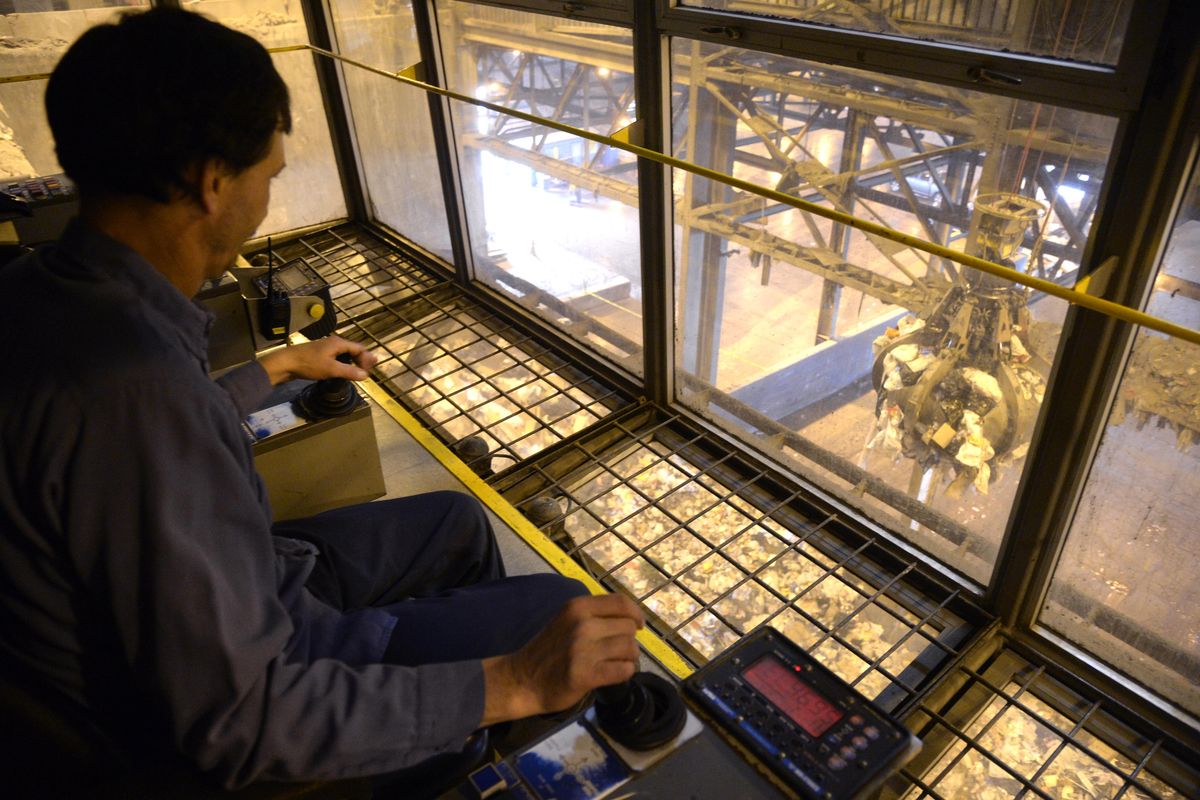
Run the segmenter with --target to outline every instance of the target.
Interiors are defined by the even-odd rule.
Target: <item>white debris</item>
[[[923,354],[913,359],[906,364],[909,370],[915,373],[923,372],[935,359],[931,354]]]
[[[955,456],[956,460],[966,466],[973,467],[980,467],[995,456],[995,452],[991,444],[987,439],[981,436],[968,436],[960,446]]]
[[[963,376],[976,390],[996,403],[1002,402],[1002,394],[997,380],[994,376],[973,367],[965,367],[962,371]]]
[[[902,434],[901,425],[904,415],[899,405],[893,405],[881,411],[877,421],[877,431],[866,445],[867,449],[877,449],[897,453],[901,451]]]
[[[1012,360],[1021,363],[1028,361],[1030,356],[1027,350],[1018,336],[1014,334],[1011,338],[1010,343]]]
[[[974,485],[979,492],[984,495],[988,495],[988,487],[990,479],[990,467],[987,463],[983,463],[979,467],[974,480]]]
[[[924,320],[911,315],[907,315],[899,320],[897,327],[901,335],[907,335],[924,328],[926,324]]]

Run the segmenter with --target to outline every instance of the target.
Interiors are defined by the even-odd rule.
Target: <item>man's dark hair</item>
[[[267,157],[275,130],[290,132],[291,120],[288,91],[265,49],[253,39],[194,13],[165,8],[124,15],[118,22],[88,29],[65,53],[49,80],[45,102],[60,164],[84,194],[142,195],[163,203],[181,195],[197,197],[195,168],[215,157],[236,174]]]

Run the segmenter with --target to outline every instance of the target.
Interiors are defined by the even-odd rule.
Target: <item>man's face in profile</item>
[[[213,257],[208,277],[216,278],[233,263],[244,242],[254,233],[265,218],[269,205],[271,180],[281,172],[286,164],[282,132],[276,131],[273,135],[268,153],[263,159],[239,173],[226,175],[228,194],[223,197],[213,229]]]

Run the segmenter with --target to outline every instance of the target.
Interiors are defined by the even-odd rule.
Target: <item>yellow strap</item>
[[[424,67],[423,62],[419,61],[395,73],[395,77],[401,77],[417,81],[424,81]]]
[[[368,379],[358,384],[374,401],[487,507],[519,536],[559,573],[580,581],[594,594],[603,594],[608,591],[556,545],[500,494],[475,473],[445,445],[373,380]],[[647,628],[637,633],[640,644],[657,662],[680,678],[684,678],[691,674],[692,668],[678,653]]]
[[[1123,321],[1152,329],[1195,344],[1200,344],[1200,331],[1181,326],[1134,309],[1003,266],[821,205],[672,157],[613,136],[606,136],[401,76],[309,44],[309,49],[318,54],[441,96],[480,107],[622,150],[648,160],[690,172],[694,174],[845,225],[1007,280]]]

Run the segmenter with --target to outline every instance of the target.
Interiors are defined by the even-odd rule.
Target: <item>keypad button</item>
[[[867,738],[863,736],[854,736],[851,740],[851,744],[856,748],[860,750],[864,750],[869,746],[869,742]]]
[[[843,769],[847,766],[847,762],[839,756],[835,755],[826,760],[827,765],[833,770],[837,771]]]
[[[863,732],[868,739],[875,740],[880,737],[880,730],[875,726],[871,725],[864,728]]]
[[[839,750],[839,754],[843,759],[852,760],[858,755],[855,749],[849,746],[844,746]]]
[[[863,717],[856,714],[851,716],[848,721],[852,725],[858,727],[863,725],[865,721]]]

